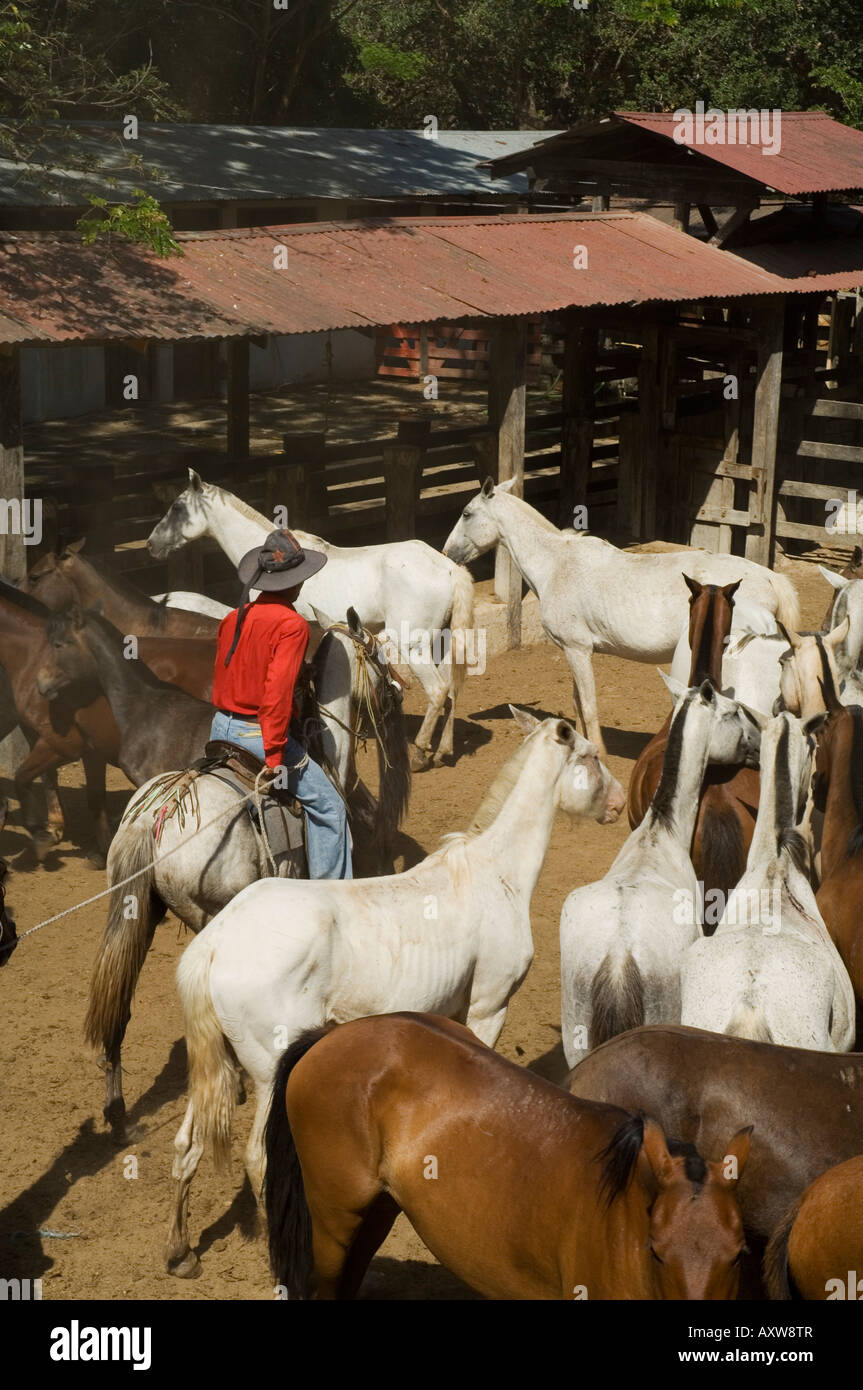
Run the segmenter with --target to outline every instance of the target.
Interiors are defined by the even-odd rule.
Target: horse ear
[[[799,648],[802,642],[801,636],[792,630],[787,628],[777,619],[777,626],[782,636],[793,650]]]
[[[676,703],[687,687],[680,681],[676,678],[665,673],[661,668],[656,668],[659,674]]]
[[[190,487],[193,492],[199,492],[203,491],[204,484],[199,474],[193,468],[189,467],[188,472]]]
[[[348,607],[347,612],[347,621],[350,631],[357,636],[361,636],[363,632],[363,628],[356,610],[352,607]]]
[[[526,736],[530,734],[540,725],[541,721],[534,715],[528,711],[518,708],[510,703],[509,708],[512,716],[519,727]]]
[[[803,727],[804,732],[807,736],[815,738],[822,730],[827,723],[829,718],[829,714],[827,710],[816,713],[804,722]],[[839,708],[843,708],[840,703]]]
[[[853,551],[851,563],[851,567],[854,569],[858,569],[863,561],[863,547],[856,545]]]
[[[28,577],[39,577],[52,571],[56,568],[57,558],[53,552],[48,552],[37,561],[30,569],[28,573]]]
[[[481,495],[486,498],[490,497],[494,494],[495,488],[494,480],[489,475],[485,480],[482,486]]]
[[[82,537],[78,541],[69,542],[65,547],[62,556],[79,554],[86,544],[86,537]]]
[[[715,703],[716,695],[716,687],[710,679],[705,679],[702,683],[699,689],[699,695],[702,701],[706,704],[711,705]]]
[[[684,573],[682,576],[690,592],[692,601],[697,599],[703,591],[703,587],[699,581]]]
[[[755,723],[762,733],[766,730],[769,720],[767,716],[752,707],[741,702],[737,702],[749,718]]]
[[[496,490],[502,492],[511,492],[516,483],[516,479],[514,476],[502,482],[501,482],[496,485]]]
[[[645,1117],[642,1145],[642,1150],[647,1160],[657,1184],[662,1187],[669,1179],[672,1171],[672,1161],[663,1130],[654,1120]]]
[[[735,1187],[741,1176],[749,1158],[751,1143],[751,1136],[754,1126],[750,1125],[737,1132],[732,1139],[725,1154],[718,1164],[722,1181],[729,1187]]]
[[[834,589],[839,590],[845,587],[847,581],[839,574],[819,564],[818,568],[821,574]],[[861,552],[861,558],[863,558],[863,552]]]
[[[850,626],[850,615],[846,615],[842,623],[824,636],[823,640],[826,645],[835,650],[847,637]]]
[[[722,592],[729,603],[733,604],[734,599],[736,592],[743,580],[738,580],[723,587]]]

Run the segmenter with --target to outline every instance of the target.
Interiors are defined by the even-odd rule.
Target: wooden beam
[[[710,238],[709,245],[714,246],[722,246],[730,237],[736,231],[749,219],[753,210],[758,206],[757,202],[738,206],[732,214],[727,218]]]
[[[20,355],[18,347],[0,351],[0,504],[3,508],[4,533],[0,533],[0,571],[5,579],[18,580],[26,575],[26,555],[22,526],[14,527],[12,510],[3,504],[18,500],[23,516],[24,496],[23,433],[21,400]]]
[[[497,482],[515,478],[514,494],[522,498],[524,490],[527,325],[524,319],[501,319],[494,322],[491,334],[488,395],[489,423],[497,438]],[[508,646],[517,649],[521,644],[521,606],[522,578],[505,548],[499,544],[495,559],[495,596],[505,604]]]
[[[563,375],[562,386],[563,422],[562,428],[559,513],[558,524],[562,527],[572,526],[574,507],[586,504],[593,449],[595,385],[598,344],[598,324],[589,310],[573,309],[565,314]]]
[[[715,216],[710,206],[705,203],[699,203],[697,206],[699,214],[709,237],[715,234],[718,229],[718,224]]]
[[[642,329],[643,345],[638,374],[639,424],[638,445],[641,457],[637,471],[640,481],[641,498],[640,515],[640,534],[649,539],[654,539],[656,534],[657,473],[659,463],[661,419],[660,372],[660,327],[655,322]]]
[[[746,558],[765,565],[772,565],[775,539],[774,524],[776,463],[783,355],[783,340],[786,296],[770,296],[762,299],[755,309],[755,320],[758,326],[757,369],[752,432],[751,457],[752,473],[756,484],[750,495],[749,518],[750,525],[746,540]]]
[[[235,465],[241,465],[249,457],[249,338],[231,338],[227,343],[228,365],[227,390],[227,450],[229,458]],[[236,470],[235,477],[242,478],[242,467]]]
[[[416,517],[422,478],[423,458],[430,429],[430,420],[399,421],[397,442],[383,446],[383,455],[386,492],[386,536],[388,542],[415,539],[417,530]]]

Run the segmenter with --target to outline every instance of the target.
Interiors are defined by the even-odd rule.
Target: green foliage
[[[416,80],[427,66],[428,60],[423,53],[398,51],[379,43],[368,43],[361,46],[358,55],[361,66],[366,72],[403,81]]]
[[[76,223],[85,245],[92,245],[99,240],[110,245],[115,238],[146,246],[160,256],[182,255],[182,249],[174,237],[170,221],[155,199],[141,190],[133,190],[134,203],[109,204],[105,198],[94,196],[89,197],[91,211],[82,215]]]

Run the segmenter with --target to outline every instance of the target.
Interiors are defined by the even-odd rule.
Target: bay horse
[[[836,698],[834,690],[828,689],[826,698],[830,701],[829,718],[820,733],[813,786],[815,807],[824,814],[821,841],[821,882],[816,897],[817,905],[832,939],[848,971],[856,998],[858,1024],[863,1014],[863,925],[860,918],[860,904],[863,897],[863,708],[842,706]]]
[[[124,659],[139,661],[160,681],[174,686],[198,700],[210,701],[216,653],[216,640],[202,637],[185,637],[144,636],[134,639],[134,656]],[[51,660],[41,668],[38,682],[40,693],[49,701],[71,687],[99,685],[98,667],[88,645],[83,611],[78,604],[71,604],[48,621],[46,635],[51,651]],[[123,638],[125,656],[132,634]]]
[[[806,815],[815,745],[813,732],[827,717],[822,714],[805,726],[787,711],[774,716],[761,735],[761,801],[745,873],[729,896],[714,936],[693,943],[680,962],[681,1024],[797,1047],[844,1051],[854,1045],[855,1013],[853,987],[817,904],[809,879],[810,846]]]
[[[611,1040],[587,1056],[569,1076],[567,1086],[574,1095],[651,1114],[667,1132],[696,1145],[701,1152],[719,1152],[726,1135],[744,1124],[754,1123],[751,1156],[738,1193],[747,1234],[766,1242],[793,1203],[814,1179],[838,1162],[863,1153],[863,1053],[821,1052],[728,1036],[689,1027],[664,1025],[638,1028]]]
[[[863,1154],[830,1168],[812,1183],[785,1216],[770,1239],[765,1254],[765,1280],[770,1297],[780,1300],[795,1298],[814,1301],[863,1300]]]
[[[426,1014],[400,1013],[304,1032],[279,1060],[266,1129],[266,1207],[272,1272],[290,1298],[349,1299],[356,1296],[366,1269],[402,1211],[435,1257],[473,1289],[491,1300],[734,1299],[744,1232],[734,1192],[749,1151],[749,1129],[741,1130],[725,1147],[724,1161],[706,1162],[693,1148],[669,1143],[659,1124],[618,1108],[581,1101],[490,1050],[461,1024]]]
[[[526,739],[494,780],[467,833],[447,836],[441,847],[409,871],[390,876],[348,881],[264,879],[242,890],[196,937],[183,956],[177,975],[189,1058],[189,1102],[175,1141],[175,1202],[167,1249],[168,1270],[186,1277],[198,1265],[187,1240],[188,1191],[208,1138],[224,1153],[230,1147],[237,1061],[254,1081],[258,1103],[245,1159],[254,1192],[260,1192],[263,1168],[262,1136],[274,1070],[273,1029],[280,1029],[285,1046],[311,1026],[400,1009],[419,1009],[445,1014],[467,1023],[481,1040],[494,1046],[503,1027],[510,999],[525,978],[534,954],[529,905],[548,847],[556,812],[612,823],[624,806],[623,791],[588,743],[564,719],[539,719],[510,707]]]
[[[575,708],[586,733],[604,759],[605,753],[597,706],[592,654],[607,653],[640,662],[662,663],[671,660],[688,617],[684,592],[677,582],[682,571],[701,583],[722,584],[740,580],[744,596],[768,610],[787,625],[798,626],[798,599],[789,579],[755,563],[732,555],[693,550],[652,554],[623,552],[604,540],[581,532],[561,531],[512,491],[513,479],[497,485],[489,478],[467,505],[445,543],[443,552],[459,563],[467,563],[499,543],[505,547],[520,573],[539,599],[541,621],[548,638],[563,651],[572,675]]]
[[[757,768],[712,763],[706,768],[699,795],[698,810],[690,850],[697,881],[702,882],[704,894],[728,894],[743,872],[755,825],[759,796],[759,774]],[[709,678],[718,689],[723,689],[722,662],[732,625],[735,600],[740,581],[723,586],[700,583],[684,573],[683,578],[690,591],[689,641],[691,656],[688,684],[690,688]],[[628,816],[633,829],[642,822],[660,782],[672,715],[641,752],[633,770],[628,789]],[[716,921],[704,923],[706,933],[711,934]]]
[[[291,527],[302,544],[326,553],[329,563],[306,582],[295,606],[311,621],[315,608],[331,614],[343,614],[353,605],[363,626],[376,636],[386,632],[401,652],[400,658],[421,684],[429,701],[414,743],[413,770],[425,769],[433,760],[431,741],[448,703],[435,760],[453,756],[455,707],[473,649],[473,582],[468,572],[419,539],[356,547],[341,547],[295,528]],[[196,539],[209,535],[219,544],[235,566],[246,551],[261,544],[272,528],[272,521],[229,492],[205,481],[190,467],[188,487],[176,499],[148,538],[149,553],[161,559]],[[439,661],[430,639],[450,633],[449,647],[442,646]]]
[[[107,815],[105,776],[106,763],[115,761],[119,732],[109,705],[98,690],[83,694],[71,688],[62,698],[48,702],[38,689],[39,671],[50,656],[45,630],[53,613],[37,600],[4,581],[0,585],[0,663],[8,676],[9,694],[16,718],[31,745],[30,753],[14,774],[13,785],[22,810],[22,817],[40,862],[63,835],[62,811],[56,798],[49,826],[44,826],[33,799],[33,782],[37,777],[53,774],[57,768],[81,759],[85,771],[87,804],[95,825],[97,848],[104,854],[112,838]]]
[[[602,880],[574,889],[565,900],[560,919],[562,1039],[566,1061],[573,1066],[584,1051],[631,1027],[646,1022],[678,1022],[680,1017],[680,964],[685,951],[701,934],[701,906],[689,849],[698,808],[698,794],[709,761],[728,763],[754,762],[759,754],[760,730],[754,718],[705,680],[701,686],[682,692],[674,711],[660,782],[647,815],[629,837]]]
[[[216,640],[220,620],[208,615],[157,603],[118,575],[108,572],[81,554],[85,539],[68,544],[59,556],[46,555],[36,564],[22,583],[22,588],[54,611],[60,611],[75,603],[85,608],[100,605],[105,617],[123,634],[187,637],[205,637]]]

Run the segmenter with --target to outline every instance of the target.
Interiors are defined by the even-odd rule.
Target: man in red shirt
[[[304,549],[294,535],[285,529],[270,533],[263,546],[245,554],[237,569],[244,586],[239,608],[225,616],[219,627],[212,699],[217,708],[211,730],[211,739],[224,739],[250,751],[273,769],[284,769],[282,784],[303,804],[306,822],[307,853],[310,878],[352,878],[350,841],[344,802],[327,776],[290,734],[291,719],[296,715],[294,689],[309,639],[309,623],[292,607],[304,582],[328,561],[324,553]],[[253,587],[261,591],[252,604],[248,594]]]

